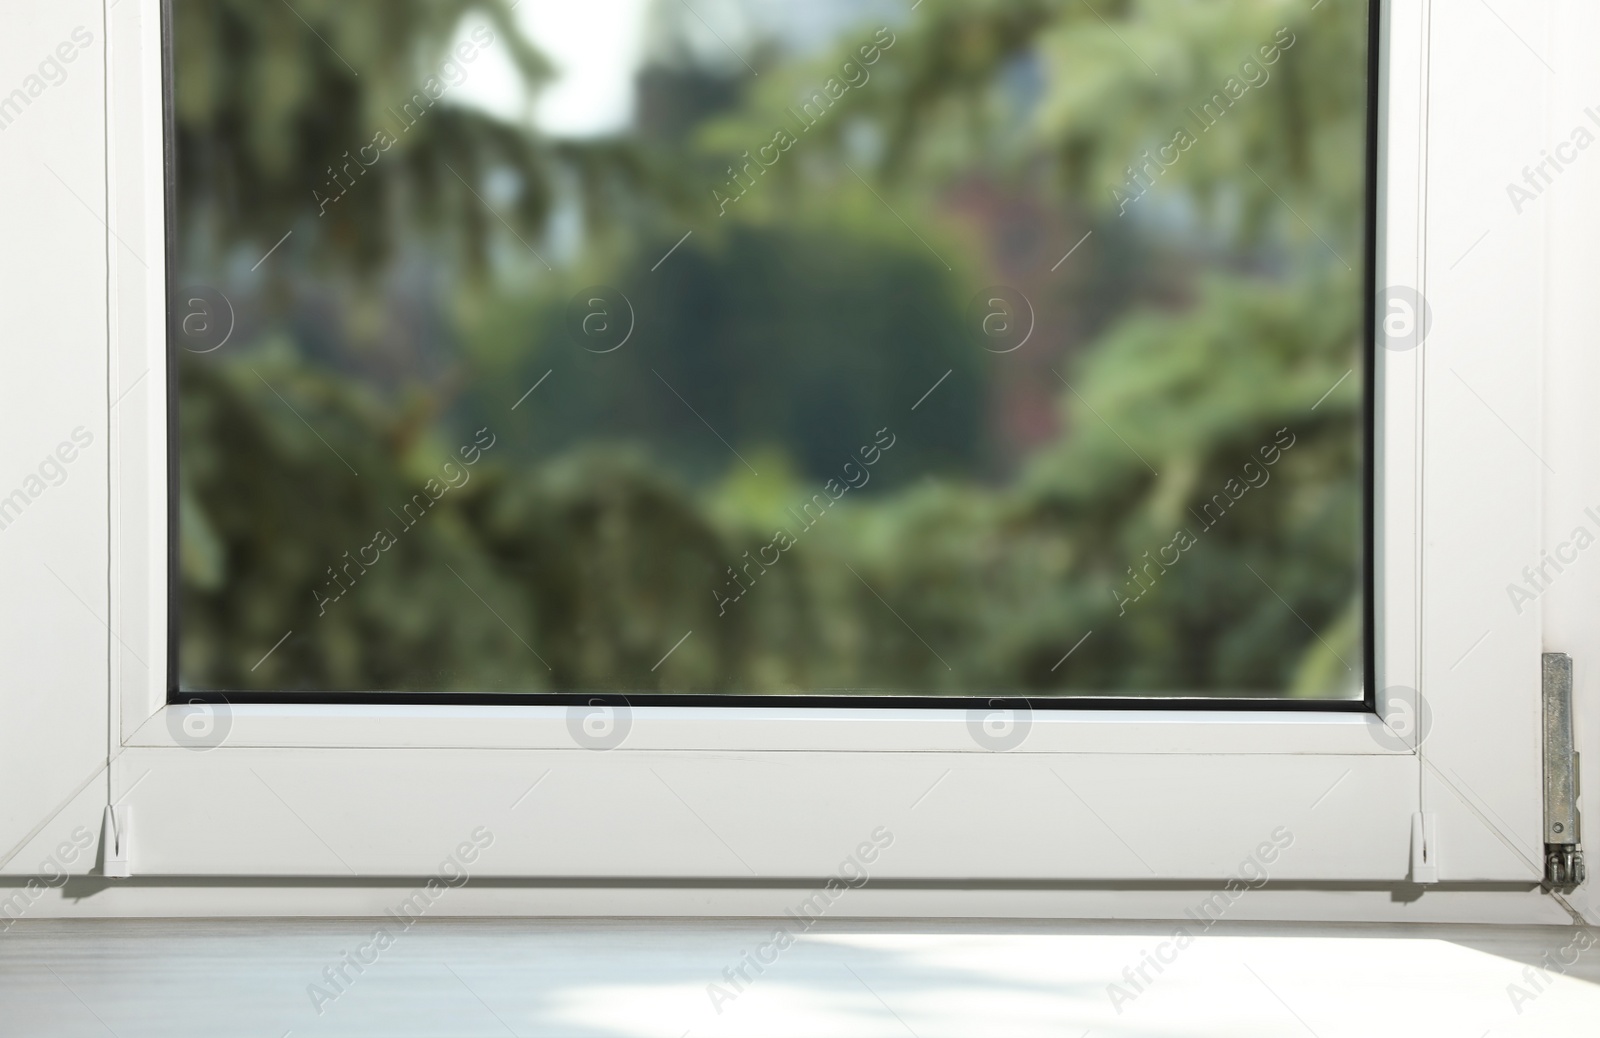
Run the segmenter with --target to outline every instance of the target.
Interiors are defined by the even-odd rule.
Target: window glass
[[[176,376],[176,607],[180,686],[189,690],[1030,696],[1186,696],[1349,701],[1363,696],[1367,649],[1368,8],[1360,3],[994,0],[594,0],[581,4],[430,0],[171,1],[172,355]]]

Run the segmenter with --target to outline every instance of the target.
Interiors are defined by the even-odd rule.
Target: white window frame
[[[106,228],[87,227],[81,204],[35,172],[1,204],[32,238],[69,225],[76,236],[38,273],[6,254],[19,286],[65,301],[45,278],[75,277],[70,358],[37,358],[6,351],[0,370],[23,374],[42,403],[6,419],[5,471],[23,471],[40,439],[62,435],[60,414],[81,415],[108,452],[93,459],[106,484],[60,492],[52,520],[0,535],[5,657],[0,664],[0,786],[31,789],[0,821],[0,875],[34,873],[34,860],[86,825],[99,832],[106,803],[131,807],[131,869],[141,877],[425,877],[479,825],[496,834],[479,874],[548,884],[692,879],[715,888],[826,877],[880,826],[896,837],[872,867],[874,882],[1007,891],[1006,911],[1038,912],[1063,890],[1121,891],[1095,905],[1159,905],[1165,886],[1222,882],[1285,828],[1295,841],[1269,868],[1273,885],[1385,889],[1419,880],[1503,886],[1507,898],[1538,883],[1542,851],[1539,676],[1547,600],[1512,613],[1504,587],[1546,544],[1544,502],[1585,496],[1553,478],[1533,449],[1553,434],[1565,385],[1547,384],[1548,369],[1572,370],[1576,323],[1551,321],[1582,292],[1578,276],[1556,300],[1549,277],[1558,199],[1513,219],[1503,197],[1509,156],[1532,162],[1550,145],[1556,85],[1533,60],[1576,21],[1596,28],[1566,0],[1542,0],[1502,10],[1517,32],[1481,6],[1398,0],[1384,2],[1378,284],[1417,287],[1431,303],[1433,330],[1420,350],[1378,349],[1377,688],[1422,688],[1428,720],[1391,729],[1372,714],[1035,709],[1026,741],[1008,752],[985,750],[970,737],[966,710],[634,707],[627,741],[604,753],[576,746],[564,707],[233,705],[222,745],[200,753],[175,741],[167,702],[167,404],[160,0],[67,1],[105,30],[104,138],[74,129],[70,161],[85,200],[103,199]],[[26,315],[0,317],[9,336],[39,335]],[[1418,871],[1414,831],[1429,834],[1429,856]],[[24,128],[40,149],[61,125]],[[665,894],[626,901],[629,910],[677,901]],[[1549,918],[1524,896],[1511,916]],[[1492,219],[1493,247],[1467,249]],[[1283,914],[1305,913],[1306,899],[1289,897]],[[29,656],[45,643],[55,664]]]

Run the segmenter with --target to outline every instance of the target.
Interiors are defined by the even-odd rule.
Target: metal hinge
[[[1578,761],[1574,747],[1572,703],[1572,665],[1570,656],[1563,653],[1544,653],[1542,662],[1545,884],[1551,888],[1570,889],[1585,882],[1585,870],[1580,843],[1577,789]]]

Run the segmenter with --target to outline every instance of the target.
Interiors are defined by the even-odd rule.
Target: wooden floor
[[[1600,1036],[1600,945],[1577,953],[1574,966],[1556,969],[1574,931],[1552,929],[1218,926],[1178,947],[1170,926],[1074,927],[1004,924],[820,924],[803,933],[797,923],[469,921],[343,921],[18,923],[0,936],[0,1034],[8,1038],[188,1038],[316,1036],[640,1038],[822,1036],[921,1038],[1108,1038],[1254,1038]],[[770,942],[781,924],[797,935],[793,941]],[[1550,973],[1535,969],[1548,953]]]

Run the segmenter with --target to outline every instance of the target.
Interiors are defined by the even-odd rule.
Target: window
[[[169,84],[165,55],[184,54],[182,0],[51,7],[0,44],[37,59],[66,40],[105,59],[81,61],[2,129],[11,339],[53,348],[10,351],[1,388],[0,485],[28,499],[0,528],[0,869],[15,872],[98,829],[109,804],[131,810],[130,866],[145,881],[106,886],[87,905],[136,913],[204,902],[213,912],[254,911],[268,898],[319,912],[316,892],[336,877],[381,894],[381,877],[422,877],[480,824],[496,835],[477,875],[503,877],[491,894],[532,910],[782,911],[793,879],[800,890],[833,873],[847,853],[882,827],[895,841],[877,860],[861,911],[1174,917],[1283,828],[1295,838],[1256,897],[1264,917],[1551,919],[1535,894],[1541,834],[1539,654],[1572,646],[1583,692],[1588,605],[1600,591],[1581,563],[1529,602],[1506,592],[1545,553],[1568,557],[1586,500],[1584,445],[1594,441],[1588,326],[1593,278],[1581,164],[1531,201],[1506,191],[1523,167],[1571,135],[1594,30],[1582,16],[1543,2],[1496,13],[1482,6],[1395,0],[1377,7],[1377,47],[1357,34],[1316,85],[1364,97],[1361,54],[1370,49],[1378,82],[1370,118],[1358,103],[1351,151],[1304,155],[1339,191],[1304,197],[1307,188],[1251,159],[1278,204],[1226,149],[1205,149],[1286,103],[1290,62],[1319,54],[1318,22],[1362,24],[1361,4],[1303,4],[1269,79],[1246,93],[1121,217],[1100,194],[1072,194],[1097,166],[1072,150],[1040,153],[1036,165],[1021,161],[1046,117],[1039,68],[981,44],[1013,37],[956,32],[930,85],[971,84],[969,117],[896,166],[894,137],[819,121],[724,216],[705,216],[706,197],[645,191],[646,185],[698,173],[701,158],[748,148],[739,119],[799,54],[690,0],[715,31],[643,23],[635,43],[619,43],[644,68],[658,36],[720,75],[739,76],[717,33],[758,70],[742,99],[677,85],[719,114],[673,158],[672,141],[638,141],[604,128],[646,104],[591,80],[575,96],[550,86],[530,117],[545,136],[547,202],[524,213],[517,170],[525,139],[487,133],[505,117],[470,89],[485,90],[491,48],[512,39],[509,21],[410,131],[452,136],[437,176],[408,215],[417,226],[389,226],[381,192],[359,191],[415,168],[399,142],[321,217],[301,210],[274,232],[228,230],[270,216],[271,191],[253,214],[237,180],[302,169],[224,162],[207,164],[193,121],[229,95],[179,68]],[[1135,518],[1155,514],[1143,495],[1180,470],[1146,454],[1159,477],[1126,452],[1177,435],[1161,428],[1162,414],[1122,422],[1121,385],[1092,359],[1128,320],[1148,338],[1134,342],[1162,354],[1164,329],[1194,328],[1208,284],[1273,288],[1328,280],[1316,297],[1347,329],[1326,351],[1348,350],[1351,373],[1283,397],[1284,422],[1326,421],[1327,466],[1307,469],[1310,438],[1284,450],[1264,487],[1251,487],[1205,537],[1259,533],[1281,558],[1282,538],[1328,516],[1328,555],[1292,563],[1345,574],[1322,587],[1329,596],[1319,612],[1274,565],[1253,567],[1329,646],[1372,669],[1367,702],[1295,684],[1316,640],[1273,596],[1259,597],[1266,679],[1185,687],[1164,676],[1180,664],[1157,645],[1106,656],[1101,628],[1073,654],[1070,630],[1035,667],[1038,685],[969,680],[962,630],[925,616],[953,588],[984,610],[1014,611],[1027,624],[1005,628],[993,644],[996,674],[1071,626],[1072,617],[1029,613],[1007,590],[1045,579],[996,568],[994,581],[904,586],[848,552],[903,555],[919,508],[956,533],[948,550],[1079,567],[1079,556],[1031,555],[1025,512],[1004,513],[1030,486],[1038,451],[1007,467],[996,436],[1033,429],[1032,412],[969,395],[994,373],[1014,374],[1044,338],[1003,354],[964,340],[929,380],[880,392],[910,417],[967,397],[980,402],[976,427],[942,411],[919,447],[914,424],[871,418],[882,383],[858,382],[865,436],[848,417],[813,427],[858,449],[885,428],[896,437],[871,468],[871,483],[850,491],[718,620],[757,626],[824,546],[873,585],[845,604],[849,617],[882,607],[878,594],[921,636],[878,615],[885,703],[800,683],[783,655],[751,680],[697,677],[704,646],[720,644],[697,618],[720,609],[697,569],[660,584],[664,601],[691,588],[702,601],[670,637],[643,623],[627,671],[567,686],[570,702],[532,685],[570,664],[471,681],[441,654],[435,675],[394,678],[358,638],[325,653],[334,633],[366,630],[361,609],[412,603],[421,619],[387,637],[402,664],[431,638],[481,638],[487,649],[512,644],[507,624],[541,654],[539,615],[459,564],[484,530],[509,530],[515,547],[549,537],[508,499],[487,515],[491,486],[529,476],[502,459],[545,448],[529,470],[542,491],[595,492],[596,473],[623,473],[604,487],[633,488],[631,469],[573,466],[563,475],[552,458],[590,442],[604,405],[581,395],[580,364],[635,363],[662,341],[643,322],[657,301],[623,275],[573,276],[574,288],[554,280],[570,264],[634,263],[639,283],[687,276],[696,263],[751,280],[769,273],[737,240],[831,219],[839,237],[872,231],[870,248],[816,261],[811,251],[784,253],[849,301],[862,257],[889,257],[915,286],[956,285],[956,310],[981,289],[1010,283],[1037,309],[1053,298],[1008,273],[988,276],[987,219],[1030,184],[1056,184],[1082,210],[1015,219],[1007,248],[1054,240],[1051,273],[1081,301],[1083,278],[1124,269],[1132,282],[1159,277],[1171,294],[1132,302],[1092,282],[1088,303],[1115,310],[1105,324],[1060,332],[1078,351],[1055,366],[1071,386],[1047,431],[1099,448],[1084,508],[1108,509],[1105,472],[1125,474]],[[439,589],[462,588],[450,571],[386,555],[315,619],[322,642],[282,640],[278,595],[230,596],[207,582],[266,560],[325,570],[367,541],[333,536],[365,500],[400,512],[449,459],[480,449],[469,484],[451,488],[402,536],[457,546],[444,557],[484,600],[461,589],[390,595],[391,582],[435,579]],[[256,103],[358,159],[380,116],[350,100],[384,77],[328,12],[360,12],[363,4],[294,5],[316,31],[273,20],[290,32],[307,74],[292,81],[326,103],[302,106],[293,95],[251,89]],[[663,460],[651,464],[719,533],[767,507],[739,462],[694,415],[651,410],[678,403],[671,392],[616,419]],[[986,5],[925,2],[875,21],[895,38],[831,112],[872,123],[896,96],[893,64],[913,42],[959,20],[1027,31],[1028,21],[991,21]],[[1102,47],[1083,71],[1085,84],[1134,63],[1129,46],[1158,72],[1129,107],[1187,76],[1161,48],[1162,5],[1094,5],[1116,31],[1073,17],[1066,38],[1088,32]],[[575,350],[565,305],[581,287],[619,288],[639,318],[634,337],[607,354]],[[739,415],[742,425],[717,430],[765,479],[778,479],[764,451],[788,456],[795,483],[812,486],[797,442],[745,430],[787,427],[789,413]],[[414,37],[404,11],[436,17],[455,46],[471,41],[480,7],[390,4],[393,54]],[[348,256],[318,244],[342,207],[375,206],[362,231],[396,237],[409,266],[390,269],[388,240],[350,239]],[[1159,597],[1199,574],[1199,546],[1117,620],[1168,630]],[[360,338],[407,314],[398,339],[438,366],[376,369]],[[895,474],[946,429],[982,428],[982,452]],[[471,325],[522,299],[525,333],[495,365],[488,325]],[[214,14],[222,66],[245,65],[235,12],[242,5],[194,6]],[[787,395],[759,384],[737,397],[771,410],[815,392],[794,376]],[[1219,162],[1214,206],[1185,212],[1189,178]],[[1336,634],[1365,581],[1371,633]],[[595,526],[645,567],[635,524]],[[505,418],[455,425],[471,389]],[[1091,671],[1148,663],[1147,678],[1101,687]],[[251,527],[214,487],[237,487],[239,501],[281,523]],[[1365,321],[1359,289],[1365,247],[1381,303]],[[524,349],[566,349],[566,366],[513,363]],[[725,415],[654,365],[713,426]],[[992,174],[980,192],[917,187]],[[826,325],[834,303],[809,300],[802,326]],[[592,228],[608,227],[614,252],[583,252]],[[1370,505],[1362,505],[1362,434],[1370,434]],[[399,295],[393,306],[356,306],[373,285]],[[1300,343],[1298,309],[1281,311],[1284,344]],[[281,554],[310,535],[335,556]],[[1282,491],[1322,487],[1325,513]],[[1250,250],[1204,236],[1249,227]],[[268,155],[294,135],[238,138]],[[1124,570],[1151,542],[1111,545]],[[1376,137],[1376,170],[1362,165],[1362,126]],[[1370,522],[1370,559],[1361,577],[1363,536],[1338,530]],[[208,666],[272,676],[202,680]],[[1061,537],[1084,536],[1083,517],[1062,513]],[[1127,121],[1129,145],[1164,122]],[[927,120],[943,119],[950,97],[930,95]],[[1421,904],[1395,887],[1434,880]],[[1364,359],[1358,325],[1371,324],[1377,345]],[[316,587],[289,581],[314,616]],[[1099,610],[1115,602],[1104,585],[1084,600]],[[1267,339],[1229,343],[1250,361]],[[948,500],[965,501],[970,515],[947,523]],[[1121,233],[1145,252],[1106,251]],[[1247,571],[1231,574],[1226,589],[1246,594]],[[546,575],[556,563],[525,559],[525,571]],[[1203,248],[1210,279],[1189,280]],[[249,552],[228,538],[253,529]]]
[[[817,5],[632,3],[551,12],[540,5],[425,3],[316,9],[172,2],[176,591],[179,698],[191,693],[477,693],[745,695],[896,702],[1021,697],[1091,706],[1113,697],[1177,697],[1368,709],[1368,429],[1372,76],[1367,5],[1152,5],[1101,14],[1090,4]]]

